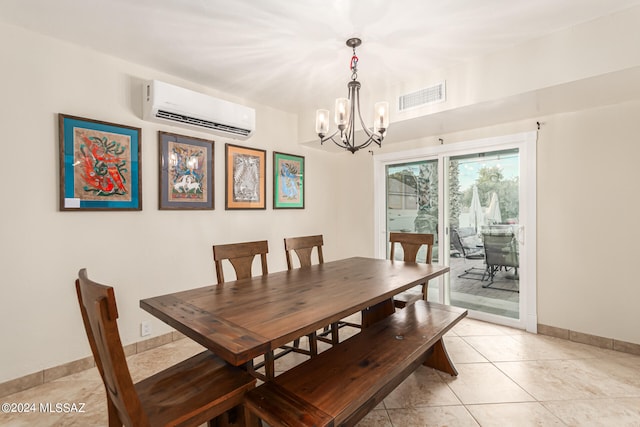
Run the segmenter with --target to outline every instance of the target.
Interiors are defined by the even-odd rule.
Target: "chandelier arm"
[[[349,150],[353,152],[358,149],[355,146],[355,112],[359,98],[358,93],[359,83],[354,79],[352,82],[348,84],[349,92],[348,96],[350,100],[350,117],[349,121],[345,130],[345,136],[346,134],[345,142],[348,147],[345,147]]]
[[[357,102],[358,116],[360,120],[361,126],[366,135],[370,138],[374,137],[374,133],[369,130],[364,121],[361,114],[360,103],[359,95],[359,91],[358,90]]]
[[[341,139],[340,142],[336,141],[332,135],[331,140],[331,141],[339,147],[343,149],[349,149],[349,145],[345,145],[345,144]]]
[[[375,141],[373,134],[372,136],[368,138],[365,142],[358,147],[358,149],[362,149],[368,147],[372,142],[376,142],[377,143],[377,141]]]
[[[339,129],[332,134],[328,136],[321,136],[320,139],[320,143],[322,144],[327,141],[330,140],[334,141],[333,138],[339,131]]]

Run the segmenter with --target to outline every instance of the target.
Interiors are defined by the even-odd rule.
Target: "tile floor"
[[[401,427],[420,426],[545,426],[559,425],[578,426],[640,426],[640,357],[494,325],[466,318],[445,337],[448,350],[459,372],[459,377],[452,377],[422,366],[385,399],[379,406],[360,422],[359,426]],[[2,403],[36,403],[37,411],[30,413],[0,413],[0,426],[107,426],[103,386],[95,368],[0,399]],[[135,382],[166,366],[183,359],[202,349],[189,339],[183,339],[129,358],[130,369]],[[40,412],[40,405],[66,403],[84,404],[83,413],[68,413]],[[277,361],[276,370],[283,370],[304,360],[304,356],[293,354]]]

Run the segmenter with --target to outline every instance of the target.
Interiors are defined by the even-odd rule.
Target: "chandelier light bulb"
[[[381,134],[385,131],[388,126],[389,122],[389,103],[385,101],[377,102],[374,107],[375,114],[374,115],[374,131]]]
[[[345,127],[349,121],[350,103],[349,99],[345,98],[337,98],[335,104],[335,122],[338,127],[342,126]]]
[[[329,130],[329,114],[330,114],[329,110],[322,109],[318,109],[316,113],[316,133],[320,135],[326,135]]]

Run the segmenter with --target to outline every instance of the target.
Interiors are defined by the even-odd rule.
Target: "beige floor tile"
[[[607,427],[614,426],[619,427],[630,426],[640,426],[640,398],[621,398],[617,399],[603,399],[583,400],[544,402],[542,404],[569,426],[598,426]]]
[[[481,405],[468,405],[467,408],[479,424],[484,427],[493,427],[516,426],[520,427],[535,426],[549,426],[564,425],[560,420],[541,404],[536,402],[526,402],[522,403],[505,403]]]
[[[28,390],[8,396],[2,399],[3,403],[7,402],[18,404],[33,404],[34,412],[22,413],[0,413],[0,425],[13,427],[30,426],[102,426],[106,425],[106,398],[104,387],[101,382],[89,381],[68,381],[56,380]],[[58,412],[57,404],[62,404],[60,408],[62,412]]]
[[[640,357],[633,357],[607,358],[589,359],[585,359],[577,362],[586,370],[598,372],[612,380],[629,387],[624,390],[626,397],[640,397]],[[622,397],[619,394],[615,397]]]
[[[464,337],[465,341],[485,357],[492,362],[538,360],[560,360],[614,357],[620,353],[612,351],[556,338],[529,334],[521,334],[523,335],[497,336],[489,338],[481,336],[472,336]]]
[[[467,343],[466,339],[456,336],[445,336],[444,343],[448,353],[454,364],[465,363],[477,363],[488,362],[488,360],[473,347]]]
[[[526,334],[512,337],[516,340],[526,345],[541,347],[552,354],[558,353],[562,359],[577,359],[598,358],[621,357],[635,357],[632,355],[622,353],[607,349],[570,341],[555,337],[531,334]]]
[[[184,360],[205,350],[203,347],[191,340],[182,340],[170,343],[129,357],[127,361],[133,381],[137,382],[154,374],[172,365]]]
[[[524,336],[495,336],[491,337],[483,336],[470,336],[463,339],[476,350],[490,361],[494,362],[511,361],[536,360],[555,359],[566,359],[571,357],[559,347],[547,344],[542,340],[522,338]]]
[[[425,367],[420,367],[384,399],[384,404],[387,409],[409,408],[421,406],[433,406],[456,405],[460,404],[459,400],[435,370]]]
[[[382,409],[374,409],[361,420],[357,425],[359,427],[393,427],[388,414],[386,410]]]
[[[443,426],[470,427],[479,425],[463,405],[451,406],[425,407],[406,409],[389,409],[388,412],[393,426],[408,427],[439,427]]]
[[[457,365],[459,375],[455,377],[442,373],[439,374],[463,404],[476,404],[510,402],[520,402],[533,401],[534,399],[518,385],[492,364],[484,363],[479,363],[475,364],[463,364]]]
[[[640,389],[638,385],[622,378],[610,375],[606,369],[602,369],[596,359],[586,359],[582,360],[568,360],[508,362],[496,363],[496,366],[535,398],[540,401],[580,399],[640,396]]]
[[[471,336],[492,336],[509,335],[522,334],[523,332],[519,330],[473,319],[465,318],[455,326],[454,325],[453,331],[457,335],[462,337]]]

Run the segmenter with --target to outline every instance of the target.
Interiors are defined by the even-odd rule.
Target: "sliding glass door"
[[[451,270],[448,286],[449,301],[451,305],[514,319],[520,319],[519,246],[518,242],[520,195],[520,151],[516,149],[474,153],[456,156],[445,157],[444,161],[448,163],[449,183],[446,194],[449,214],[446,218],[450,232],[449,263]]]
[[[449,265],[452,271],[443,278],[430,282],[428,293],[428,299],[468,309],[471,317],[536,330],[535,307],[535,237],[530,238],[525,246],[525,229],[535,234],[535,133],[513,136],[376,156],[376,221],[378,229],[376,239],[379,256],[389,257],[388,233],[394,231],[434,234],[435,242],[433,262]],[[401,259],[402,253],[396,252],[396,257]]]
[[[385,180],[386,186],[386,242],[389,242],[389,232],[425,233],[434,235],[435,243],[432,254],[432,262],[437,263],[439,259],[438,250],[438,217],[439,213],[438,194],[438,160],[426,160],[416,162],[391,164],[386,166]],[[429,299],[438,300],[439,285],[437,280],[433,280],[429,283],[428,290]],[[418,253],[418,262],[425,262],[426,252],[424,246]],[[394,257],[399,260],[403,259],[402,247],[398,245]],[[390,252],[390,247],[387,243],[386,253],[387,257]]]

